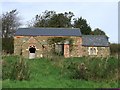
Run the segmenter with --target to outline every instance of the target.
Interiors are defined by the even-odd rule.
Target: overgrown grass
[[[96,81],[118,81],[118,59],[114,57],[105,58],[91,57],[92,58],[88,57],[82,57],[80,58],[75,58],[71,59],[71,58],[68,60],[66,60],[66,65],[65,65],[67,69],[65,70],[68,70],[72,73],[70,73],[71,75],[69,76],[73,76],[70,78],[79,79],[91,80]]]
[[[94,66],[95,64],[100,62],[101,61],[95,62],[93,64],[92,59],[86,57],[82,57],[80,58],[68,58],[66,59],[62,58],[48,59],[44,58],[38,59],[33,59],[31,60],[25,59],[29,65],[30,71],[30,80],[28,81],[22,80],[24,81],[12,80],[9,79],[3,80],[2,86],[3,84],[3,88],[117,88],[118,86],[118,82],[115,80],[112,81],[108,79],[99,81],[90,80],[78,79],[74,79],[70,78],[71,75],[75,75],[71,71],[71,70],[66,68],[72,64],[70,63],[78,63],[79,66],[79,63],[86,63],[86,65],[91,65],[91,67],[95,69],[97,66],[96,67]],[[12,62],[16,62],[14,61],[19,60],[19,57],[11,56],[7,56],[9,57],[3,57],[3,60],[10,63]],[[110,58],[110,60],[118,60],[115,58]],[[112,64],[114,64],[114,62],[109,63]],[[111,67],[110,69],[112,70],[113,68]],[[96,59],[95,61],[99,59],[94,58]]]
[[[16,80],[21,80],[19,81],[25,80],[29,80],[30,72],[29,67],[27,63],[27,60],[25,60],[21,57],[19,58],[15,58],[17,59],[13,61],[12,59],[11,61],[11,57],[9,62],[9,59],[5,60],[2,61],[3,65],[2,64],[3,68],[2,73],[2,78],[3,80],[7,79]]]

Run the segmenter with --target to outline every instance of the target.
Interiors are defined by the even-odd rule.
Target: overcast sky
[[[21,18],[22,23],[23,21],[23,26],[21,27],[25,27],[26,23],[27,25],[27,21],[28,21],[35,17],[36,14],[40,14],[46,10],[53,10],[57,12],[58,13],[62,12],[62,13],[70,11],[74,13],[74,18],[82,17],[87,20],[88,23],[91,27],[93,31],[95,28],[99,28],[103,30],[109,37],[109,41],[113,43],[117,43],[118,41],[118,0],[95,0],[85,0],[84,2],[81,0],[79,0],[79,2],[75,0],[72,0],[68,2],[68,0],[61,0],[61,3],[60,1],[56,1],[52,0],[52,2],[51,2],[47,0],[42,1],[34,0],[29,0],[29,2],[26,0],[24,0],[24,2],[21,0],[4,0],[1,4],[2,9],[2,13],[8,11],[15,9],[17,9],[19,11],[19,15]]]

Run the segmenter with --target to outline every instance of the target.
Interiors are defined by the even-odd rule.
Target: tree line
[[[81,31],[83,35],[91,35],[89,34],[96,35],[106,35],[105,32],[98,28],[97,28],[92,31],[92,30],[86,19],[85,19],[82,17],[76,18],[72,18],[75,16],[73,12],[69,11],[69,12],[60,13],[56,13],[56,11],[50,11],[46,10],[41,14],[37,15],[36,14],[34,18],[29,21],[28,22],[27,27],[46,27],[61,28],[80,28]],[[8,12],[3,13],[0,17],[0,18],[2,22],[2,37],[5,38],[13,37],[15,32],[19,26],[23,25],[22,24],[20,21],[20,17],[17,15],[19,14],[17,10],[15,9],[16,10],[12,10]]]
[[[87,21],[87,20],[82,17],[77,18],[73,18],[75,17],[74,13],[70,11],[68,12],[60,13],[56,13],[56,11],[50,11],[46,10],[40,14],[35,15],[35,17],[29,21],[28,22],[27,27],[41,27],[48,28],[46,27],[58,28],[80,28],[82,34],[85,35],[106,35],[106,33],[100,29],[98,28],[97,28],[93,30],[91,28]],[[2,48],[4,51],[13,53],[13,50],[14,46],[13,48],[14,44],[13,46],[14,41],[13,40],[12,42],[15,31],[23,24],[20,21],[20,17],[18,16],[19,14],[17,10],[15,10],[17,9],[13,10],[3,13],[0,17],[0,21],[2,21],[2,33],[1,38],[2,36]],[[9,45],[4,45],[7,44],[8,44],[9,42]]]
[[[69,11],[70,12],[58,13],[54,12],[56,11],[49,11],[47,10],[45,11],[41,14],[35,16],[32,20],[28,22],[28,27],[46,27],[61,28],[80,28],[82,34],[85,35],[92,35],[90,34],[95,35],[106,35],[105,32],[98,28],[97,28],[92,31],[92,30],[86,19],[82,18],[84,17],[74,18],[74,16],[75,16],[73,12]]]

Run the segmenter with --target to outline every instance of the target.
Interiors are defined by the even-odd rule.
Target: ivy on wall
[[[69,44],[70,48],[69,47],[70,51],[71,52],[73,48],[73,44],[72,46],[73,42],[73,39],[68,37],[52,37],[47,40],[49,45],[53,46],[52,47],[52,49],[53,53],[57,53],[55,51],[55,44],[59,44],[64,45],[67,41],[68,43],[66,44]]]

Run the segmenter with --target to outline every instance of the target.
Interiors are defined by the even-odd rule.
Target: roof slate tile
[[[25,36],[81,36],[81,32],[79,28],[20,28],[16,31],[15,35],[18,36],[16,35],[22,36],[20,35]]]
[[[83,41],[82,45],[85,46],[109,46],[109,43],[107,37],[104,35],[82,35],[82,43]]]

